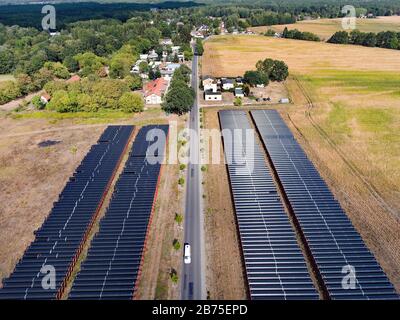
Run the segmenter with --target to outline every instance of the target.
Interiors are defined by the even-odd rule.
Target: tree
[[[343,44],[348,44],[349,42],[349,34],[345,31],[339,31],[335,33],[334,33],[328,41],[328,43]]]
[[[43,109],[45,105],[44,105],[39,96],[34,96],[31,101],[31,102],[34,106],[35,108],[39,110]]]
[[[77,72],[79,69],[79,65],[77,61],[74,57],[70,56],[68,56],[64,59],[63,63],[64,65],[68,70],[68,71],[74,73],[72,72]]]
[[[196,55],[202,56],[204,52],[204,49],[203,44],[201,39],[197,39],[196,41],[195,52]]]
[[[158,29],[154,27],[149,27],[151,28],[146,28],[144,32],[144,37],[148,39],[151,43],[152,45],[156,45],[158,44],[161,37],[161,33]]]
[[[6,74],[10,73],[14,70],[15,66],[14,54],[9,50],[0,50],[0,74]]]
[[[131,90],[137,90],[141,89],[143,85],[141,76],[136,75],[129,75],[124,78],[124,81],[127,83]]]
[[[44,64],[44,68],[48,69],[55,77],[63,79],[68,79],[70,76],[70,74],[68,70],[64,65],[59,62],[47,62]]]
[[[144,102],[142,96],[138,93],[127,92],[123,94],[119,100],[119,104],[121,109],[125,112],[130,112],[128,113],[135,112],[139,112],[143,111],[144,106]]]
[[[52,110],[63,113],[66,112],[72,112],[77,111],[76,105],[73,104],[69,96],[67,91],[63,90],[58,90],[60,91],[56,91],[52,97],[51,101],[46,105],[46,109],[51,110]]]
[[[234,101],[234,106],[241,106],[242,104],[242,99],[240,97],[236,97]]]
[[[250,85],[250,86],[263,85],[268,85],[269,81],[267,74],[263,72],[257,71],[246,71],[244,75],[244,81]]]
[[[269,76],[270,80],[274,81],[278,81],[278,82],[286,80],[289,74],[288,67],[284,62],[279,60],[275,60],[271,71],[269,74]]]
[[[13,81],[3,81],[5,82],[0,82],[0,105],[4,104],[17,98],[21,96],[23,94],[22,93],[18,85]]]

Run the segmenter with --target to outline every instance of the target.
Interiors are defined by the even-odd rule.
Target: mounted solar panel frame
[[[287,135],[290,131],[276,110],[254,110],[250,112],[285,192],[318,267],[331,299],[398,299],[398,295],[372,254],[368,249],[326,184],[293,135]],[[343,286],[341,282],[346,274],[343,268],[355,268],[355,289],[350,286]],[[372,279],[380,279],[374,284]]]
[[[242,252],[245,265],[248,285],[251,299],[318,299],[318,294],[311,279],[302,253],[297,241],[296,236],[281,201],[272,177],[266,164],[264,155],[257,143],[254,144],[252,152],[246,154],[245,163],[241,164],[232,161],[228,161],[227,167],[238,226]],[[221,128],[225,133],[237,129],[241,131],[243,136],[246,129],[253,130],[244,111],[219,111],[219,117]],[[243,155],[247,141],[233,141],[233,145],[228,145],[231,139],[223,138],[225,159],[232,159],[233,155]],[[245,167],[247,171],[236,171]],[[254,165],[254,170],[249,169]],[[262,281],[267,278],[267,282]]]

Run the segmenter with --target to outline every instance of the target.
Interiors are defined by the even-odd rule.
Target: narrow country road
[[[186,184],[186,196],[184,224],[184,242],[190,244],[191,248],[191,264],[183,264],[181,280],[181,300],[198,300],[206,298],[205,289],[205,274],[204,251],[203,222],[203,214],[201,208],[201,176],[199,154],[200,150],[199,143],[199,118],[198,93],[198,58],[195,54],[192,64],[192,86],[196,92],[196,96],[194,104],[190,114],[189,125],[189,129],[197,134],[189,137],[190,155],[190,159],[188,166]]]

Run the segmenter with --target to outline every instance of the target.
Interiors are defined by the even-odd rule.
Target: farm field
[[[308,20],[300,21],[294,24],[267,26],[253,27],[248,29],[258,33],[263,33],[269,29],[273,29],[277,32],[282,32],[286,26],[289,30],[293,29],[297,29],[304,32],[311,32],[316,34],[323,40],[328,40],[335,32],[343,30],[342,25],[342,21],[339,17],[335,19],[326,19]],[[383,31],[393,31],[400,32],[400,16],[391,16],[387,17],[379,17],[375,19],[356,19],[356,28],[363,32],[372,32],[377,33]]]
[[[290,77],[286,83],[293,105],[279,107],[281,113],[312,160],[342,205],[356,227],[398,290],[400,289],[400,253],[398,249],[400,242],[398,235],[400,231],[400,205],[398,201],[400,194],[400,116],[400,75],[392,70],[400,69],[400,56],[397,51],[374,48],[328,44],[284,39],[276,39],[259,36],[221,36],[211,38],[206,44],[202,64],[202,73],[217,76],[240,76],[247,70],[254,69],[255,63],[260,59],[270,58],[283,60],[289,65]],[[325,132],[329,140],[311,122],[306,112],[310,112],[313,120]],[[372,195],[371,189],[379,195]]]
[[[110,124],[133,124],[139,126],[157,123],[166,123],[170,120],[182,123],[185,118],[172,115],[167,117],[158,109],[152,109],[133,116],[117,112],[105,114],[78,113],[74,114],[62,114],[47,112],[38,112],[0,113],[0,203],[4,204],[0,208],[0,281],[9,275],[29,244],[34,238],[34,231],[40,227],[67,181],[90,148],[95,143],[106,126]],[[157,227],[164,231],[170,212],[165,209],[169,202],[169,198],[158,197],[155,212],[158,223]],[[166,255],[161,261],[157,253],[162,251],[156,247],[161,246],[162,242],[150,241],[149,245],[155,253],[147,257],[147,261],[158,271],[160,265],[165,263],[165,259],[180,261],[180,257]],[[162,181],[162,186],[178,180],[177,166],[167,166],[165,177]],[[156,279],[145,278],[152,276],[144,274],[142,280],[146,286],[155,286]],[[154,237],[153,232],[159,232],[151,227],[149,237]],[[154,293],[149,293],[146,297],[150,298],[154,297]],[[175,205],[174,210],[179,212],[179,206]],[[176,190],[171,189],[172,196]]]

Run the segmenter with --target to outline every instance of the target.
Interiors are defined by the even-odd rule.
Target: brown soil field
[[[240,241],[237,230],[235,214],[231,198],[228,176],[226,167],[223,161],[223,151],[222,142],[220,139],[220,164],[209,164],[205,173],[203,173],[205,198],[204,203],[205,231],[206,247],[205,246],[207,264],[206,271],[206,286],[210,299],[246,299],[247,297],[244,269],[241,256]],[[206,129],[219,129],[218,108],[207,108],[204,112],[204,121]]]
[[[285,61],[289,65],[290,77],[285,83],[293,104],[278,107],[280,111],[313,162],[317,167],[368,246],[399,291],[400,289],[400,221],[400,170],[400,112],[400,75],[394,71],[400,69],[400,55],[396,50],[316,43],[285,39],[276,39],[259,36],[221,36],[208,39],[202,66],[203,72],[215,76],[235,76],[255,67],[257,61],[268,57]],[[309,112],[314,123],[310,122]],[[321,135],[321,129],[326,135]]]
[[[318,35],[323,40],[328,40],[335,32],[344,30],[342,26],[342,19],[339,18],[335,19],[321,19],[300,21],[293,24],[282,25],[264,26],[248,28],[252,31],[258,33],[265,33],[268,29],[272,29],[278,32],[282,32],[286,26],[289,30],[296,29],[305,32],[311,32]],[[390,16],[386,17],[378,17],[375,19],[364,19],[356,18],[356,29],[357,29],[363,32],[372,32],[377,33],[383,31],[393,31],[400,32],[400,16]],[[350,32],[352,30],[346,30]]]

